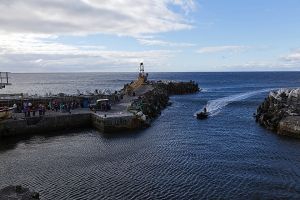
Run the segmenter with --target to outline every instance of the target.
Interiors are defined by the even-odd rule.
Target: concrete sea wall
[[[138,129],[142,127],[142,121],[137,118],[133,115],[128,115],[108,117],[103,117],[96,114],[91,114],[91,122],[93,127],[100,131],[104,133],[110,133],[114,132],[131,130]]]
[[[109,116],[107,117],[93,113],[81,113],[79,114],[71,114],[52,116],[47,116],[42,118],[38,117],[34,117],[26,119],[14,120],[8,120],[0,123],[0,137],[13,136],[17,135],[32,134],[40,134],[48,132],[60,131],[69,130],[73,130],[85,128],[94,128],[103,133],[108,133],[138,129],[143,127],[143,122],[133,115],[129,114],[120,116]]]
[[[9,120],[0,122],[0,136],[10,136],[26,134],[33,134],[49,132],[66,130],[90,127],[91,123],[91,117],[89,113],[84,113],[80,114],[62,115],[53,116],[37,117],[27,118],[29,119]]]

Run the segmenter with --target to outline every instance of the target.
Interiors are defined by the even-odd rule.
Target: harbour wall
[[[104,133],[110,133],[122,131],[128,131],[138,129],[143,127],[143,122],[133,115],[120,116],[108,117],[102,117],[96,114],[91,114],[91,119],[92,127]]]
[[[153,84],[154,89],[143,94],[132,101],[129,107],[130,112],[126,112],[121,114],[117,113],[112,115],[108,114],[106,115],[90,112],[52,115],[40,117],[31,117],[31,118],[0,121],[0,137],[29,134],[42,134],[48,132],[82,129],[83,128],[94,128],[104,133],[127,131],[134,130],[149,126],[152,120],[157,117],[166,106],[169,105],[169,95],[175,95],[190,94],[198,92],[199,88],[197,83],[191,81],[189,82],[180,82],[176,83],[172,82],[168,83],[158,82]]]
[[[61,131],[81,129],[86,128],[94,128],[103,133],[110,133],[114,132],[132,130],[141,128],[143,123],[137,118],[133,115],[119,116],[112,116],[106,117],[98,115],[94,113],[82,113],[78,114],[70,114],[53,116],[37,117],[33,117],[25,119],[13,120],[7,120],[0,123],[0,137],[6,137],[19,135],[36,134],[41,134],[49,132]]]
[[[91,122],[91,118],[89,113],[80,114],[60,115],[55,116],[33,117],[25,119],[12,120],[12,119],[0,122],[0,136],[11,136],[29,134],[40,134],[48,132],[61,131],[71,129],[76,129],[81,128],[90,127]]]

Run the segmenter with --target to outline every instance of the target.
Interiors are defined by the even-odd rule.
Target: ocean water
[[[204,91],[197,94],[171,97],[172,105],[163,111],[161,116],[156,119],[150,128],[132,133],[122,133],[111,135],[105,135],[93,130],[75,130],[69,133],[54,133],[45,135],[41,133],[31,137],[5,139],[0,141],[0,187],[12,184],[21,184],[39,192],[44,199],[234,199],[300,199],[300,140],[278,136],[257,125],[252,116],[258,106],[264,99],[271,89],[300,86],[300,72],[256,73],[151,73],[150,78],[156,80],[196,80]],[[78,89],[82,91],[104,88],[118,89],[137,76],[133,73],[120,74],[106,73],[86,74],[13,74],[13,86],[2,91],[4,93],[25,91],[29,93],[61,92],[72,93]],[[214,114],[209,119],[200,121],[195,119],[194,114],[205,106]]]

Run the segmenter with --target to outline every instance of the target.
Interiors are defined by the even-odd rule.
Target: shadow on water
[[[84,129],[82,130],[76,130],[70,131],[72,130],[64,131],[60,131],[54,132],[29,134],[25,135],[12,136],[4,137],[0,137],[0,153],[15,149],[18,144],[22,142],[23,143],[25,143],[30,144],[35,138],[39,138],[42,141],[46,141],[57,137],[64,136],[72,136],[78,134],[82,134],[82,133],[87,131],[89,129]]]
[[[18,145],[19,143],[23,143],[30,144],[38,138],[39,141],[44,142],[48,142],[53,139],[64,136],[65,137],[71,137],[75,135],[89,134],[90,133],[94,134],[102,138],[107,140],[114,139],[122,139],[135,138],[140,137],[143,132],[144,132],[142,128],[142,130],[130,131],[125,131],[114,133],[102,133],[98,131],[95,129],[80,129],[78,130],[74,130],[60,131],[44,133],[39,133],[23,135],[4,137],[0,137],[0,153],[15,149]]]

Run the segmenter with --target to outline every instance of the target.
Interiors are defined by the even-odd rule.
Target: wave
[[[209,101],[208,102],[202,109],[195,113],[195,115],[200,112],[206,107],[207,111],[209,112],[211,116],[214,116],[220,113],[222,109],[232,102],[240,101],[256,95],[261,93],[266,92],[273,90],[274,89],[269,88],[267,89],[265,89],[247,92],[229,96],[213,100]]]

